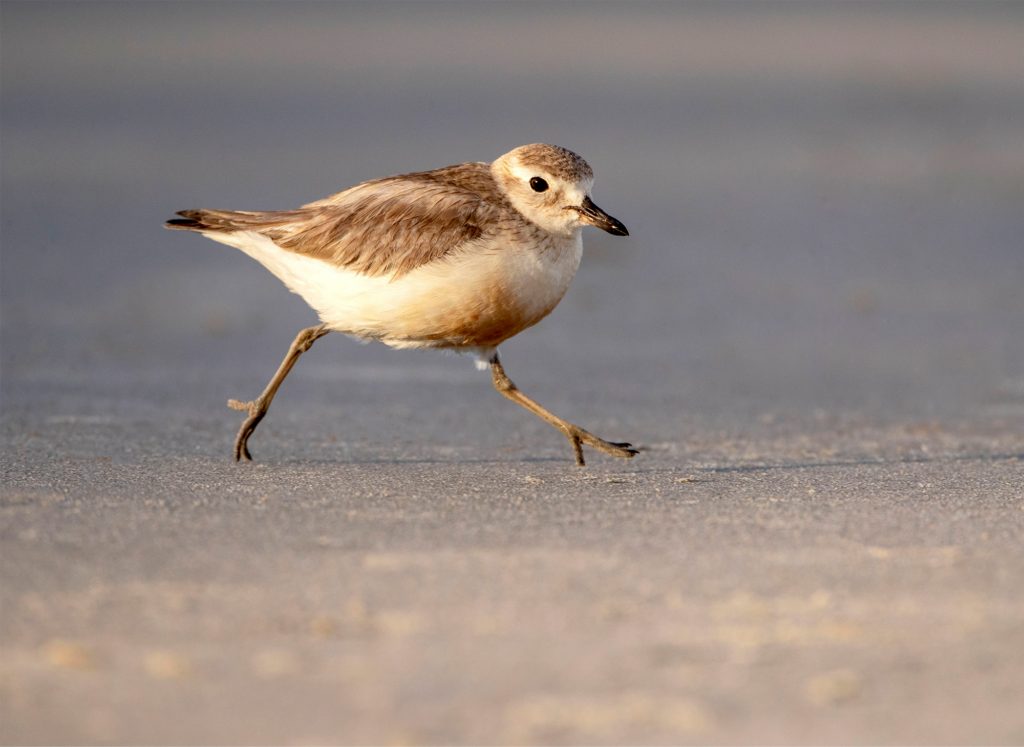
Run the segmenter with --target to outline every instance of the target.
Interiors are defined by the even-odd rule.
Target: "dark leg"
[[[499,393],[528,410],[562,432],[569,440],[573,448],[577,466],[585,466],[582,448],[584,443],[607,454],[622,458],[631,458],[638,453],[628,442],[608,442],[571,423],[556,416],[522,393],[508,377],[502,366],[497,353],[489,360],[493,383]]]
[[[275,374],[259,397],[253,401],[243,402],[232,399],[227,403],[230,408],[248,413],[248,417],[243,423],[236,437],[234,448],[234,457],[237,462],[243,458],[251,461],[252,457],[247,447],[247,441],[267,412],[278,389],[301,355],[309,349],[315,341],[330,331],[325,324],[304,329],[299,333],[291,345],[287,354]]]

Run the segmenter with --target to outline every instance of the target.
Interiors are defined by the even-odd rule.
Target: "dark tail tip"
[[[176,214],[182,216],[182,218],[172,219],[165,222],[164,226],[169,229],[184,230],[199,230],[205,227],[205,223],[201,219],[202,211],[198,210],[181,210]]]

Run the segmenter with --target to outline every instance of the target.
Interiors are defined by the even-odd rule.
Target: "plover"
[[[581,261],[581,227],[590,224],[617,236],[629,235],[625,226],[595,205],[590,196],[594,173],[584,159],[567,149],[545,144],[519,146],[490,163],[473,162],[368,181],[294,210],[262,212],[201,209],[180,211],[165,227],[192,231],[241,250],[259,262],[315,309],[322,323],[300,331],[266,389],[253,401],[228,400],[229,407],[248,413],[234,441],[234,459],[252,459],[247,443],[297,359],[323,336],[334,330],[362,340],[376,340],[396,348],[441,348],[474,354],[481,369],[489,367],[496,390],[561,431],[571,444],[577,465],[584,465],[583,444],[615,457],[630,458],[638,452],[628,443],[606,441],[546,410],[519,390],[507,376],[498,355],[498,345],[546,317],[563,297]]]

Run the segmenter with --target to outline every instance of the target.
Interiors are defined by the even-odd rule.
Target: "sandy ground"
[[[1024,221],[1024,18],[1018,5],[556,6],[73,4],[3,3],[2,11],[2,495],[0,499],[0,741],[4,743],[505,743],[1023,743],[1024,733]],[[590,231],[581,274],[554,316],[502,348],[509,375],[544,404],[604,436],[644,447],[631,463],[592,455],[587,469],[574,468],[562,437],[497,395],[466,359],[364,346],[331,335],[302,360],[251,443],[256,463],[236,466],[228,457],[238,418],[223,402],[256,395],[310,311],[237,251],[158,228],[179,207],[288,208],[370,177],[493,156],[538,139],[578,149],[596,170],[595,201],[631,228],[624,240]]]

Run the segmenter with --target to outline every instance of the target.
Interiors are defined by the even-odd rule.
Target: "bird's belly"
[[[538,322],[554,309],[565,293],[579,265],[581,250],[579,241],[562,246],[549,247],[536,251],[510,247],[477,252],[467,252],[420,269],[396,281],[396,292],[403,297],[388,324],[388,331],[378,339],[395,346],[468,347],[493,347]]]
[[[254,233],[214,234],[212,238],[237,247],[259,261],[316,310],[322,321],[334,330],[365,339],[378,340],[395,347],[491,348],[544,318],[562,298],[581,261],[582,245],[579,236],[526,249],[514,245],[466,248],[443,259],[437,260],[396,278],[364,275],[319,259],[285,251],[266,238]]]

